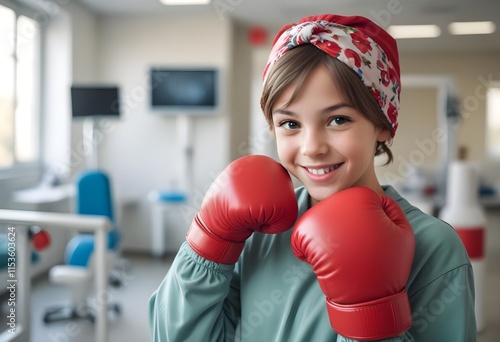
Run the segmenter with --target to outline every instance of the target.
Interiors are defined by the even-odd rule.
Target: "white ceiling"
[[[286,23],[292,22],[306,15],[323,13],[354,14],[366,16],[386,28],[390,24],[436,24],[440,26],[442,33],[439,38],[425,39],[399,40],[400,52],[453,51],[479,50],[486,51],[500,51],[500,0],[494,0],[212,0],[211,5],[199,6],[162,6],[158,0],[74,0],[79,2],[93,11],[108,15],[142,15],[153,14],[176,15],[188,11],[211,11],[217,13],[222,20],[231,17],[240,22],[251,25],[265,25],[271,27],[279,27]],[[497,29],[493,35],[462,36],[452,36],[447,33],[447,24],[454,21],[495,21]]]

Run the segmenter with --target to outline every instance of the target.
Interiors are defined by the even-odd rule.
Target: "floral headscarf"
[[[369,89],[391,125],[391,136],[394,137],[398,125],[397,118],[399,109],[400,85],[400,77],[399,60],[396,41],[384,30],[368,19],[360,16],[351,16],[349,17],[329,14],[327,15],[311,16],[303,18],[296,24],[284,26],[278,33],[275,38],[268,62],[264,71],[263,79],[265,83],[269,71],[277,60],[293,48],[308,43],[313,45],[342,62],[355,71],[365,85]]]

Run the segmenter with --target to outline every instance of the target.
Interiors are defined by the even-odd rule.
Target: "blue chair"
[[[94,235],[87,233],[79,233],[68,242],[65,252],[64,265],[56,265],[49,270],[49,278],[52,283],[71,287],[72,301],[69,306],[59,306],[51,308],[46,312],[43,319],[45,323],[73,319],[85,318],[93,322],[95,318],[95,313],[88,301],[93,282],[93,265]],[[115,260],[120,240],[120,234],[115,225],[111,187],[109,178],[104,172],[96,170],[82,172],[77,179],[76,204],[76,213],[82,215],[95,215],[108,217],[113,226],[107,237],[107,265],[110,275],[112,266]],[[120,314],[120,306],[112,303],[109,308],[117,314]],[[111,284],[119,287],[120,281],[116,278],[111,280]]]

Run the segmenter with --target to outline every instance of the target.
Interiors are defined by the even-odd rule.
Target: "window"
[[[486,126],[487,136],[487,148],[489,152],[490,157],[495,160],[500,160],[500,85],[492,87],[488,89],[487,98],[487,122]]]
[[[40,88],[39,84],[40,38],[40,29],[37,22],[13,9],[0,4],[0,76],[0,126],[0,170],[16,168],[31,163],[37,162],[39,158],[39,96]]]

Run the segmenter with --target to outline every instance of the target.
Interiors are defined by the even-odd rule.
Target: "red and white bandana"
[[[268,62],[264,71],[263,78],[265,83],[269,71],[277,60],[293,48],[307,43],[312,44],[345,64],[355,72],[369,89],[391,125],[391,136],[394,137],[398,125],[397,118],[399,109],[400,85],[400,79],[399,60],[396,41],[384,30],[368,19],[360,16],[354,16],[348,17],[330,14],[325,15],[305,17],[295,24],[284,26],[278,33],[275,38]]]

